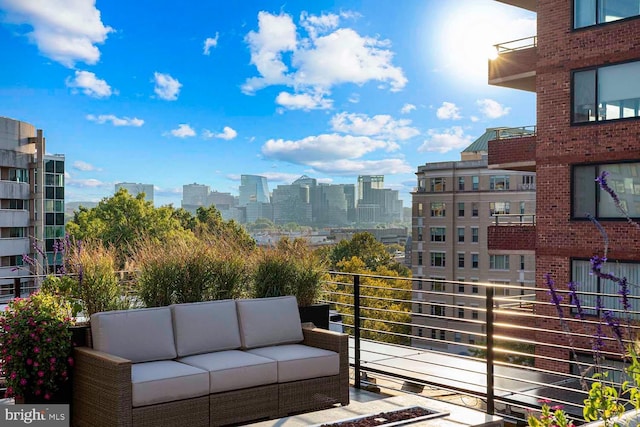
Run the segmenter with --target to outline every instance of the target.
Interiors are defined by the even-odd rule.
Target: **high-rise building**
[[[488,169],[487,142],[497,131],[489,130],[463,151],[460,161],[430,163],[417,167],[418,188],[412,195],[413,216],[412,227],[412,277],[434,281],[415,281],[413,287],[415,291],[413,336],[437,337],[431,341],[417,340],[414,345],[425,345],[426,341],[429,347],[454,353],[465,352],[469,344],[476,344],[477,337],[483,333],[485,315],[479,299],[480,286],[472,283],[480,282],[504,285],[521,285],[531,286],[534,282],[535,259],[533,246],[516,250],[489,250],[487,242],[487,228],[498,220],[507,223],[532,222],[535,211],[535,173],[527,172]],[[508,296],[517,291],[498,287],[496,292],[502,292],[501,296]],[[445,283],[455,281],[460,284]]]
[[[145,200],[153,203],[154,199],[154,186],[151,184],[133,183],[124,182],[120,183],[115,183],[115,192],[122,188],[127,190],[131,195],[135,197],[139,194],[144,193],[145,195]]]
[[[285,224],[291,222],[303,225],[308,225],[312,224],[311,185],[315,191],[315,179],[304,176],[289,185],[279,185],[274,190],[271,198],[271,202],[273,207],[273,219],[276,224]]]
[[[55,185],[45,187],[45,174],[36,172],[44,170],[45,141],[42,130],[36,130],[34,125],[0,116],[0,295],[9,296],[13,294],[14,281],[18,281],[23,290],[36,285],[30,274],[44,274],[42,268],[47,262],[33,249],[35,244],[41,247],[44,239],[44,215],[38,213],[45,212],[44,188],[52,188],[55,197]],[[32,267],[23,263],[23,253],[37,259],[37,267]]]
[[[45,172],[44,183],[44,248],[47,258],[46,264],[51,272],[56,272],[62,264],[62,252],[55,249],[55,242],[65,237],[65,184],[64,180],[65,166],[65,159],[64,155],[58,154],[44,156],[44,168]]]
[[[384,188],[384,176],[380,175],[362,175],[358,177],[358,198],[356,206],[356,221],[359,223],[387,223],[401,221],[403,212],[402,207],[402,202],[399,198],[399,191]]]
[[[270,203],[270,198],[267,178],[262,176],[250,175],[241,175],[241,183],[239,189],[239,206],[247,206],[250,202],[265,203]]]
[[[195,211],[198,207],[207,206],[208,198],[210,191],[210,186],[204,185],[194,183],[192,184],[183,185],[183,192],[182,196],[181,207],[192,213],[195,213]]]
[[[550,273],[558,286],[577,281],[584,305],[595,307],[596,295],[609,295],[618,293],[617,283],[589,274],[591,256],[604,254],[604,239],[589,217],[595,217],[608,236],[608,260],[603,270],[627,278],[629,283],[640,283],[640,231],[627,223],[607,193],[600,189],[595,180],[603,171],[609,172],[608,185],[619,193],[620,202],[634,219],[640,219],[640,53],[640,11],[637,0],[608,1],[604,0],[502,0],[502,2],[527,9],[537,13],[537,34],[526,42],[520,41],[498,45],[499,56],[489,63],[489,84],[534,92],[537,97],[537,128],[535,133],[518,138],[502,138],[499,133],[489,144],[489,167],[525,171],[535,171],[537,175],[536,224],[533,230],[536,252],[536,287],[545,288],[545,273]],[[538,333],[536,341],[551,345],[537,345],[536,351],[545,357],[536,358],[536,365],[544,369],[569,371],[570,350],[562,333]],[[530,239],[531,227],[493,227],[489,231],[489,248],[512,250]],[[543,316],[555,317],[555,307],[539,304],[536,313],[539,322],[548,322]],[[604,309],[619,309],[614,298],[600,298]],[[574,337],[576,347],[590,349],[590,343]],[[588,310],[588,315],[597,316],[596,310]],[[639,305],[635,301],[632,310],[637,311]],[[553,327],[546,323],[543,329]]]
[[[358,195],[357,204],[363,203],[364,204],[380,204],[380,201],[376,193],[371,190],[382,189],[384,188],[384,176],[380,175],[360,175],[358,178]]]

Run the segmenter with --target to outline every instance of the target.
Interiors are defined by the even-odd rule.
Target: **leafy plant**
[[[40,396],[48,400],[69,377],[69,370],[73,366],[71,333],[68,327],[73,323],[67,315],[71,309],[68,302],[53,295],[43,292],[38,292],[25,299],[17,298],[9,302],[7,310],[0,315],[0,352],[2,356],[0,371],[5,378],[7,386],[6,397],[31,395]]]
[[[548,401],[545,401],[542,406],[540,415],[538,416],[533,413],[530,413],[527,420],[530,427],[573,427],[575,426],[573,422],[567,415],[561,406],[550,406]]]

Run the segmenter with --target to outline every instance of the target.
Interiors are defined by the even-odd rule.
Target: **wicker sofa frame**
[[[209,426],[235,425],[255,420],[278,418],[292,414],[327,408],[336,404],[349,405],[349,393],[348,335],[317,328],[310,324],[303,324],[304,340],[302,344],[333,351],[339,354],[339,375],[262,386],[213,394],[201,397],[135,408],[132,404],[131,361],[86,347],[75,348],[75,367],[73,377],[72,426],[118,427]]]

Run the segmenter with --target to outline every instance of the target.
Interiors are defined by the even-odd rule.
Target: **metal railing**
[[[412,390],[428,396],[447,393],[447,401],[464,405],[472,400],[476,407],[518,423],[526,423],[527,411],[539,409],[541,400],[548,400],[562,406],[579,423],[582,419],[582,406],[590,383],[594,357],[602,358],[600,366],[611,372],[612,377],[621,379],[620,350],[614,338],[603,338],[606,347],[594,355],[594,331],[602,326],[596,317],[580,321],[569,315],[570,307],[561,305],[567,315],[562,327],[544,289],[535,288],[532,284],[496,284],[459,282],[429,279],[403,278],[332,272],[332,279],[327,282],[326,300],[341,315],[342,322],[332,324],[332,328],[342,329],[352,337],[350,361],[354,371],[354,385],[358,388],[386,388],[402,391]],[[586,292],[581,296],[595,300],[595,294]],[[637,332],[637,325],[628,325],[629,331]],[[564,301],[570,301],[565,291]]]
[[[494,45],[495,48],[498,55],[505,53],[536,47],[537,45],[537,36],[532,36],[524,38],[501,43]]]
[[[536,214],[493,214],[493,225],[500,226],[523,225],[536,225]]]
[[[531,125],[529,126],[516,127],[506,128],[495,128],[496,136],[496,140],[510,139],[528,137],[537,135],[537,125]]]

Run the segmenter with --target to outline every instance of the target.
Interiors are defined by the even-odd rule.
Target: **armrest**
[[[78,347],[74,349],[75,365],[73,373],[73,407],[74,425],[92,425],[98,420],[109,421],[111,425],[130,426],[132,422],[132,402],[131,361],[123,358],[86,347]]]

